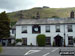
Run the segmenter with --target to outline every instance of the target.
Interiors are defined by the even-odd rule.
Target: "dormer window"
[[[22,33],[27,33],[27,26],[22,26]]]
[[[32,28],[32,33],[40,33],[41,31],[40,30],[40,26],[38,25],[33,25]]]

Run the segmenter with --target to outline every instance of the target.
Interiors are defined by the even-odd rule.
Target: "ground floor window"
[[[46,45],[51,45],[51,37],[46,37]]]
[[[74,40],[73,42],[73,36],[68,36],[68,45],[73,45]]]
[[[22,38],[22,43],[23,45],[27,45],[27,38]]]

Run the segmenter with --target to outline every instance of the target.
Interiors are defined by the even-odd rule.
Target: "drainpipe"
[[[65,46],[65,32],[64,34],[64,48]]]
[[[65,23],[64,25],[64,48],[65,46]]]

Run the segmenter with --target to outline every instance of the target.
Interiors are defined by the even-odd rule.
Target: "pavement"
[[[59,53],[60,50],[70,50],[68,51],[73,50],[75,50],[75,47],[3,47],[3,50],[1,54],[0,52],[0,56],[61,56]]]

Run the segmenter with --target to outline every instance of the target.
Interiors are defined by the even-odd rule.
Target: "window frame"
[[[60,25],[56,25],[56,32],[60,32]]]
[[[68,45],[73,45],[74,44],[73,37],[74,36],[68,36]]]
[[[27,26],[22,26],[22,33],[27,33]],[[25,29],[25,30],[24,31],[24,29]]]
[[[45,28],[45,32],[50,32],[50,25],[46,25]]]
[[[51,37],[46,37],[46,45],[51,45]]]
[[[15,29],[12,29],[12,34],[15,34]]]
[[[68,26],[67,24],[67,31],[69,32],[73,32],[73,27],[70,23]]]

